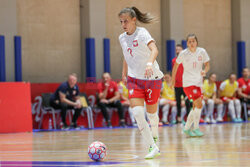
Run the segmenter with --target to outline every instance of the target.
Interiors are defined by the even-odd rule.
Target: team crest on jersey
[[[138,42],[139,41],[135,40],[133,42],[133,47],[138,47]]]
[[[198,59],[198,61],[202,61],[202,56],[199,56]]]
[[[195,94],[197,94],[197,89],[194,89],[193,92]]]
[[[113,92],[115,90],[112,88],[111,87],[110,92]]]
[[[134,91],[132,88],[130,91],[129,89],[129,94],[132,95]]]

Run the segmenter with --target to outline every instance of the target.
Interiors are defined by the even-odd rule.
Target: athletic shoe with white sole
[[[153,146],[151,151],[145,156],[145,159],[152,159],[160,155],[160,151],[156,144],[153,145],[155,146]]]

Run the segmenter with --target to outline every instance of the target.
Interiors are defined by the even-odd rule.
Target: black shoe
[[[67,125],[63,125],[61,129],[62,130],[68,130],[69,128],[69,126]]]
[[[110,128],[112,128],[112,125],[110,121],[107,122],[107,127]]]
[[[123,122],[120,122],[120,126],[124,128],[126,127],[125,122],[121,121]]]
[[[77,123],[71,123],[70,128],[71,129],[79,130],[80,128],[80,126],[77,126]]]

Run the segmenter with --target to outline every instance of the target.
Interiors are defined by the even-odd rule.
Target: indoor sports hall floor
[[[92,130],[64,131],[36,132],[30,133],[0,134],[0,166],[16,166],[20,167],[27,166],[56,166],[60,167],[65,166],[70,166],[74,167],[81,166],[117,166],[121,167],[140,166],[158,167],[167,166],[249,166],[250,162],[250,123],[235,124],[231,123],[225,123],[223,124],[201,125],[201,129],[205,132],[205,136],[201,138],[186,138],[181,131],[181,125],[169,126],[160,127],[160,143],[161,155],[155,159],[151,160],[144,160],[147,151],[137,128],[129,128],[99,129]],[[94,162],[89,159],[87,152],[88,145],[97,140],[105,143],[108,148],[108,154],[105,162]]]

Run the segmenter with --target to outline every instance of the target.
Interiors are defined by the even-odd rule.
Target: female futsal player
[[[190,33],[187,37],[187,44],[188,48],[182,51],[176,60],[176,62],[173,69],[172,78],[172,86],[175,85],[175,79],[176,73],[178,66],[182,63],[184,68],[183,79],[183,85],[184,91],[188,98],[193,100],[193,107],[189,115],[188,116],[186,124],[183,131],[189,136],[193,137],[196,136],[203,136],[204,134],[200,131],[199,127],[199,123],[202,107],[202,97],[201,88],[203,81],[203,76],[205,76],[208,71],[209,71],[210,67],[209,61],[210,59],[205,49],[198,47],[198,41],[196,35]],[[204,71],[203,68],[203,63],[205,66]],[[193,130],[191,130],[193,124]]]
[[[142,13],[135,7],[121,9],[119,14],[119,18],[124,32],[119,36],[119,40],[123,51],[124,56],[122,76],[123,81],[127,83],[129,91],[129,96],[130,102],[132,109],[133,114],[135,118],[139,129],[146,142],[150,146],[149,153],[144,157],[147,159],[151,159],[159,155],[160,153],[159,149],[155,142],[158,138],[158,128],[159,118],[157,114],[157,104],[160,93],[162,83],[161,81],[163,74],[160,70],[156,58],[158,55],[158,50],[154,40],[146,29],[142,27],[138,27],[136,24],[137,20],[143,23],[151,23],[154,18],[147,13]],[[144,100],[146,103],[147,114],[151,125],[151,132],[147,122],[144,115]]]

